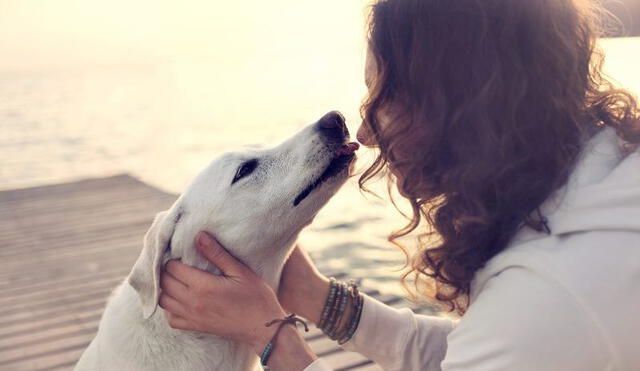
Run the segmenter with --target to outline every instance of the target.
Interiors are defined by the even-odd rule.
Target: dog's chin
[[[323,198],[330,198],[344,185],[351,175],[355,162],[355,155],[349,155],[340,166],[338,170],[321,184],[318,190],[318,193],[324,193]]]
[[[312,182],[303,189],[296,196],[293,202],[293,206],[296,207],[302,204],[312,203],[311,200],[316,199],[324,199],[326,201],[345,183],[351,172],[355,158],[355,154],[351,154],[338,156],[332,159],[323,169],[321,174]]]
[[[304,226],[310,225],[317,214],[339,190],[346,182],[351,175],[354,162],[352,158],[347,165],[338,172],[318,186],[304,201],[300,203],[297,208],[303,208],[309,216],[305,220]]]

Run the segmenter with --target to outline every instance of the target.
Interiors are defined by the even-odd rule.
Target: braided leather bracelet
[[[307,324],[301,319],[294,314],[296,313],[291,313],[291,314],[281,319],[275,319],[264,324],[267,328],[277,323],[279,323],[278,327],[276,331],[270,341],[266,346],[261,354],[260,361],[265,370],[269,370],[267,364],[275,347],[278,334],[284,325],[289,324],[293,325],[295,328],[297,323],[301,323],[304,327],[306,333],[309,331]]]

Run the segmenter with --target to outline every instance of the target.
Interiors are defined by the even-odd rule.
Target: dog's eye
[[[244,177],[245,177],[252,173],[256,168],[258,164],[258,161],[254,159],[255,160],[250,160],[242,164],[238,169],[233,179],[232,184],[233,184]]]

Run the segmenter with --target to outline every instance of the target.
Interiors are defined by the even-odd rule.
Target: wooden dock
[[[163,192],[126,175],[112,177],[80,181],[71,183],[0,192],[0,370],[70,370],[95,334],[100,317],[110,292],[129,272],[142,247],[142,237],[150,225],[156,212],[167,209],[177,196]],[[305,337],[318,356],[325,358],[336,370],[381,370],[378,366],[356,353],[344,351],[314,327]],[[368,292],[391,305],[401,305],[404,301],[397,297],[381,295],[374,290]]]

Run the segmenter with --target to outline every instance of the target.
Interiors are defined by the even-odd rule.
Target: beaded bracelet
[[[336,319],[334,324],[332,328],[327,329],[327,333],[329,337],[333,340],[337,340],[336,334],[338,331],[340,326],[339,325],[346,308],[346,305],[349,300],[349,291],[346,285],[343,283],[342,285],[341,300],[339,304],[339,308],[336,315]]]
[[[342,345],[351,339],[355,333],[360,321],[364,305],[364,297],[358,293],[357,288],[358,287],[354,287],[355,294],[356,298],[356,302],[353,315],[352,317],[346,333],[343,337],[338,340],[338,344]]]
[[[362,313],[364,300],[363,296],[359,292],[355,281],[350,281],[348,285],[342,282],[335,281],[335,278],[330,278],[330,287],[321,316],[318,326],[321,330],[333,340],[338,340],[338,344],[343,344],[352,338],[359,324]],[[343,320],[343,316],[348,305],[352,308],[350,318]]]
[[[332,334],[336,329],[339,323],[343,313],[344,304],[345,302],[347,290],[346,286],[343,282],[338,283],[338,288],[334,302],[332,308],[331,314],[327,322],[323,328],[322,327],[323,332],[333,339]]]
[[[332,338],[336,340],[340,340],[346,337],[349,330],[357,314],[357,309],[359,294],[355,280],[351,280],[348,284],[348,299],[349,305],[352,309],[351,313],[351,317],[341,326],[341,331],[335,333]]]
[[[322,314],[321,319],[318,325],[319,328],[323,328],[325,324],[334,300],[337,289],[337,283],[336,279],[332,277],[330,280],[330,288],[328,296]]]

